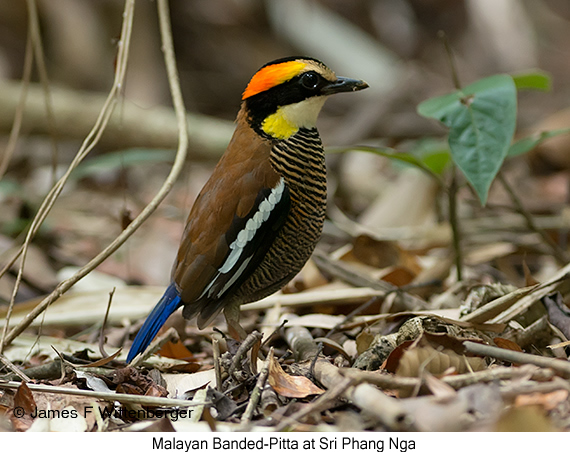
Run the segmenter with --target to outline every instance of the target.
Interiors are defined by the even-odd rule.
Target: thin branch
[[[181,171],[187,155],[188,137],[185,110],[180,89],[172,41],[169,19],[168,6],[165,0],[158,0],[158,4],[160,28],[169,83],[175,109],[179,131],[179,145],[174,163],[168,176],[163,185],[153,199],[122,233],[98,255],[71,277],[58,285],[58,287],[35,308],[14,328],[7,334],[2,343],[4,347],[9,344],[23,331],[27,328],[36,317],[78,281],[90,272],[120,247],[144,222],[156,209],[169,192]],[[126,67],[126,49],[129,45],[132,26],[132,17],[134,9],[134,0],[126,0],[123,29],[121,36],[119,57],[117,61],[117,77],[109,97],[109,104],[115,104],[115,95],[122,84]],[[91,135],[100,136],[102,132],[95,129],[85,141],[91,140]],[[80,158],[85,156],[80,154]]]
[[[449,214],[449,220],[452,230],[452,240],[454,252],[454,257],[456,268],[458,281],[462,281],[463,269],[463,261],[461,243],[461,231],[459,225],[459,220],[457,210],[457,194],[458,190],[457,177],[457,171],[454,166],[451,170],[452,173],[451,180],[448,192]]]
[[[482,356],[487,356],[511,362],[525,364],[532,364],[539,367],[552,369],[561,374],[566,378],[570,378],[570,362],[548,357],[533,355],[526,353],[486,345],[469,341],[465,341],[463,345],[466,351],[472,353]]]
[[[441,381],[451,386],[456,390],[473,384],[484,383],[501,380],[524,379],[528,378],[535,381],[550,381],[555,373],[550,369],[541,368],[531,365],[525,365],[520,367],[498,367],[470,373],[457,375],[453,375],[441,377]],[[407,377],[386,373],[381,373],[377,371],[368,371],[351,368],[341,368],[340,371],[343,376],[349,377],[360,383],[361,382],[371,383],[382,389],[395,389],[412,390],[416,387],[426,385],[422,378],[414,377]]]
[[[6,172],[15,149],[20,133],[23,117],[24,108],[26,101],[33,63],[33,53],[31,32],[29,29],[27,39],[23,75],[22,88],[18,105],[15,113],[12,127],[4,158],[0,164],[0,181]],[[2,341],[0,341],[0,353],[3,352],[2,342],[9,328],[9,322],[15,303],[15,294],[18,290],[19,284],[17,279],[14,289],[13,296],[11,297],[6,315],[6,321],[2,330]],[[4,267],[7,272],[11,265]],[[20,281],[22,276],[18,274]],[[4,274],[1,271],[0,277]]]
[[[127,0],[125,4],[124,18],[121,35],[114,82],[104,107],[99,116],[92,130],[83,143],[75,157],[69,166],[66,172],[50,191],[44,200],[32,222],[21,250],[21,263],[11,299],[15,299],[22,276],[27,250],[29,245],[53,206],[73,170],[93,148],[104,130],[106,122],[112,113],[120,88],[125,77],[134,11],[134,0]],[[81,278],[73,279],[92,262],[82,269],[71,278],[59,284],[54,291],[33,310],[14,328],[7,334],[9,318],[8,314],[0,345],[0,353],[16,337],[30,325],[32,321],[56,299],[77,281]],[[85,276],[93,267],[80,276]]]
[[[442,29],[438,33],[438,37],[442,42],[444,46],[448,60],[449,65],[454,86],[456,90],[461,90],[461,84],[459,78],[458,73],[453,55],[452,49],[446,34]]]
[[[206,405],[210,402],[196,402],[180,399],[172,399],[164,397],[157,397],[109,392],[103,392],[77,389],[65,387],[60,387],[29,383],[28,386],[30,390],[38,392],[56,394],[61,394],[93,398],[108,401],[115,401],[125,403],[139,404],[145,406],[168,407],[189,407]],[[0,388],[17,389],[21,386],[21,382],[4,382],[0,381]]]
[[[457,212],[457,193],[458,189],[457,176],[457,172],[455,167],[452,168],[450,185],[448,191],[449,215],[449,219],[452,230],[453,240],[453,245],[455,257],[455,262],[457,274],[457,280],[461,282],[463,273],[463,262],[461,244],[461,234]],[[459,78],[458,73],[450,43],[445,32],[441,29],[437,34],[444,46],[446,53],[453,83],[456,90],[461,90],[461,84]]]
[[[99,338],[99,350],[103,358],[108,358],[109,356],[105,350],[105,329],[107,325],[108,318],[111,307],[114,294],[116,290],[116,287],[113,287],[112,291],[109,294],[109,298],[108,302],[107,307],[101,328]]]
[[[16,147],[17,142],[19,137],[25,109],[25,107],[31,76],[33,64],[33,54],[31,30],[28,30],[22,79],[20,93],[14,116],[9,138],[0,167],[0,180],[7,170]]]
[[[56,171],[59,153],[57,143],[57,130],[53,108],[53,103],[48,75],[45,60],[40,30],[40,26],[37,8],[36,0],[27,0],[30,27],[34,54],[40,80],[43,90],[43,96],[45,107],[45,111],[51,139],[52,151],[52,183],[55,184],[56,180]]]
[[[29,377],[10,361],[4,354],[0,354],[0,362],[3,364],[8,368],[23,381],[27,383],[28,383],[32,380]],[[2,377],[5,378],[7,377]]]

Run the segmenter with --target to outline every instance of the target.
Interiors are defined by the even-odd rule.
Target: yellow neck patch
[[[262,130],[267,134],[276,139],[286,139],[292,136],[301,128],[315,128],[318,115],[326,99],[325,95],[305,99],[300,102],[279,107],[276,112],[266,117],[261,124]]]
[[[300,73],[305,68],[306,63],[299,61],[289,61],[287,62],[267,66],[259,70],[253,77],[246,88],[242,96],[242,100],[267,90],[289,80]]]
[[[278,139],[287,139],[296,133],[300,129],[286,117],[282,108],[280,108],[274,113],[265,118],[261,125],[263,131],[272,137]]]

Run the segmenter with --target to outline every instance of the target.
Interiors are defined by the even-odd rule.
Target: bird
[[[169,316],[182,307],[183,317],[189,320],[197,316],[197,327],[203,329],[223,310],[230,335],[240,341],[247,336],[239,323],[240,305],[262,299],[284,287],[301,269],[310,257],[321,235],[325,218],[326,198],[326,174],[324,150],[316,125],[317,117],[326,99],[336,93],[357,91],[367,88],[368,84],[361,80],[338,76],[321,61],[310,57],[286,57],[266,63],[254,74],[243,93],[234,133],[226,150],[191,208],[172,270],[171,282],[161,299],[150,313],[134,339],[127,358],[128,363],[145,350]]]

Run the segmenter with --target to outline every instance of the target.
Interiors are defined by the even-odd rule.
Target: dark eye
[[[316,73],[312,72],[308,72],[304,74],[301,77],[300,81],[303,87],[313,90],[314,89],[318,86],[320,79],[320,78]]]

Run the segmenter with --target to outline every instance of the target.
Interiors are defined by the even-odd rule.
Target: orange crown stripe
[[[242,100],[267,90],[289,80],[300,73],[302,69],[306,66],[306,63],[295,61],[290,61],[265,67],[258,71],[253,77],[249,83],[242,96]]]

